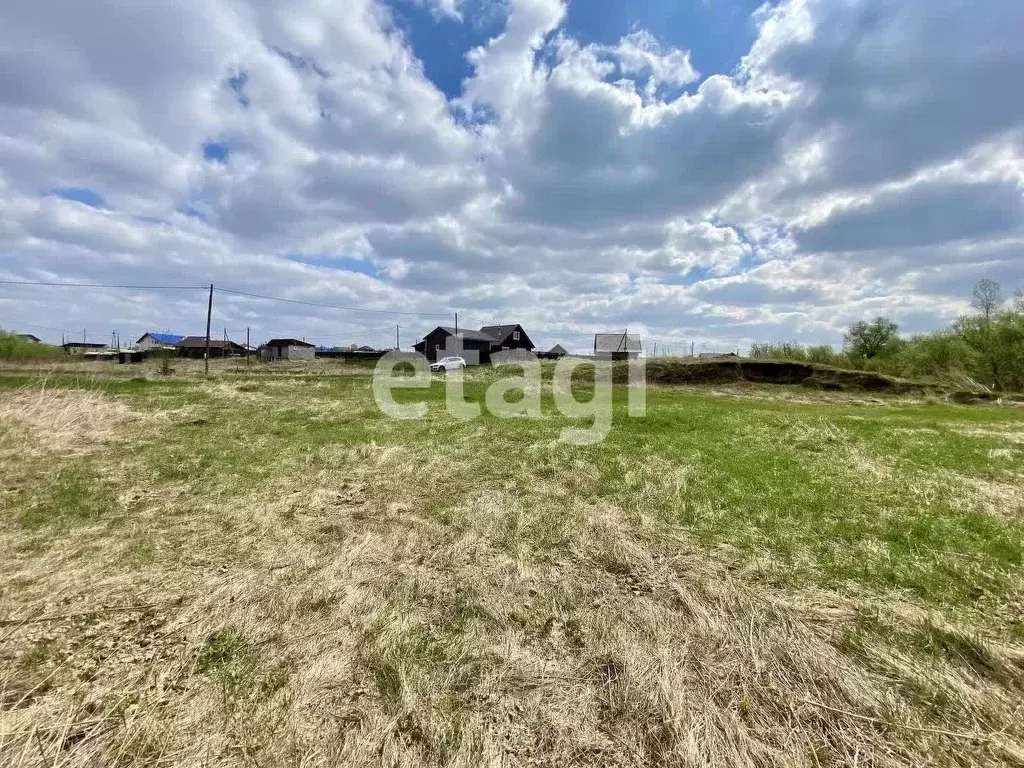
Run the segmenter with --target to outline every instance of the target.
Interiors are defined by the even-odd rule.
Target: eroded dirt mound
[[[646,368],[647,382],[654,384],[718,384],[744,381],[754,383],[800,385],[824,390],[843,391],[861,391],[885,393],[923,395],[932,391],[928,386],[871,372],[842,370],[806,363],[787,361],[757,360],[738,358],[724,358],[707,360],[648,360]],[[614,377],[617,382],[625,383],[629,377],[627,364],[615,364]]]

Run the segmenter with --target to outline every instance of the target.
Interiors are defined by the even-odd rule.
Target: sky
[[[214,292],[213,330],[239,340],[294,336],[325,344],[391,344],[409,345],[437,325],[522,324],[539,346],[587,350],[594,332],[628,329],[669,352],[743,349],[756,340],[839,344],[849,323],[885,313],[908,334],[945,326],[968,309],[972,284],[985,277],[999,281],[1007,295],[1024,286],[1024,108],[1018,78],[1024,67],[1024,5],[1017,0],[783,0],[775,4],[720,0],[171,0],[160,3],[37,0],[0,9],[0,326],[45,338],[134,339],[148,331],[202,334],[209,284],[242,293]],[[129,289],[17,285],[18,281],[155,286]]]

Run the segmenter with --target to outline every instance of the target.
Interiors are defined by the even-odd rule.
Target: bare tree
[[[975,284],[972,297],[972,306],[980,312],[986,320],[990,320],[993,314],[1000,309],[1004,301],[1000,284],[988,278],[984,278]]]

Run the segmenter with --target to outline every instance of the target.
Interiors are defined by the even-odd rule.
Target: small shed
[[[601,333],[595,334],[594,351],[594,356],[600,359],[615,360],[633,359],[639,357],[641,349],[641,342],[639,334],[624,333]]]
[[[292,338],[277,338],[269,341],[260,348],[260,359],[315,359],[316,345],[304,341]]]
[[[567,350],[559,344],[557,344],[549,350],[547,354],[552,357],[563,357],[569,354]]]
[[[146,352],[140,349],[123,349],[118,351],[118,364],[126,364],[139,363],[143,362]]]
[[[32,334],[23,333],[19,333],[15,335],[19,340],[37,344],[41,343],[41,339],[36,336]]]

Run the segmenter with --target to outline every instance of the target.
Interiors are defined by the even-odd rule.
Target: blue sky
[[[564,27],[567,33],[585,43],[612,44],[628,33],[638,29],[651,31],[665,45],[689,50],[694,67],[704,76],[730,72],[749,49],[756,35],[756,28],[749,15],[762,4],[751,0],[630,0],[623,2],[608,0],[575,0],[570,2]]]
[[[325,4],[306,0],[166,0],[125,13],[109,3],[7,4],[0,13],[0,211],[0,279],[153,285],[210,284],[324,305],[380,310],[369,314],[234,297],[215,302],[214,327],[345,343],[387,343],[398,311],[405,339],[412,340],[457,311],[474,325],[521,322],[540,346],[586,347],[594,332],[629,327],[664,346],[730,349],[758,341],[840,342],[849,323],[887,313],[910,331],[944,326],[968,309],[972,283],[985,276],[1000,281],[1007,296],[1024,285],[1024,113],[1017,73],[1024,70],[1024,2],[1009,0],[935,5],[934,0],[780,0],[763,8],[745,0],[357,0]],[[204,293],[68,291],[0,286],[0,325],[115,330],[134,338],[153,328],[196,334],[206,326]]]
[[[403,32],[422,63],[425,75],[450,99],[458,97],[461,91],[463,80],[471,75],[472,71],[466,55],[472,48],[486,43],[492,36],[500,34],[504,25],[504,15],[496,13],[489,16],[478,15],[475,21],[466,22],[446,17],[440,17],[426,6],[411,0],[393,0],[389,4],[396,24]]]
[[[94,189],[83,187],[59,187],[51,190],[49,194],[68,200],[78,202],[94,208],[102,208],[104,204],[103,196]]]
[[[652,31],[664,45],[689,50],[693,64],[703,77],[732,71],[753,42],[757,29],[750,15],[762,4],[753,0],[570,0],[561,31],[583,43],[613,44],[634,30]],[[465,54],[503,31],[506,14],[499,4],[476,0],[463,4],[462,20],[440,15],[424,3],[413,0],[388,0],[396,24],[403,31],[423,65],[425,74],[449,99],[461,95],[463,81],[473,73]]]

